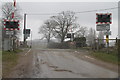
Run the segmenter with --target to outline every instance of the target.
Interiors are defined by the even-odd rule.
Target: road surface
[[[85,61],[76,57],[70,54],[74,54],[73,53],[71,50],[67,49],[36,49],[38,48],[30,50],[28,52],[24,54],[26,57],[32,55],[32,56],[29,60],[29,65],[28,62],[25,68],[24,66],[23,72],[20,73],[20,71],[18,71],[23,69],[18,69],[18,70],[13,77],[26,78],[117,78],[118,75],[117,72],[112,71],[103,67],[101,67],[92,63]],[[23,64],[22,66],[19,68],[22,68]]]

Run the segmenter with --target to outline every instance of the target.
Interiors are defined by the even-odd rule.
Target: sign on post
[[[68,33],[67,36],[67,38],[73,38],[74,40],[74,33]]]
[[[12,31],[6,31],[6,35],[13,35],[15,33]]]
[[[111,23],[112,25],[112,20],[111,15],[113,14],[109,13],[96,13],[96,25],[97,23],[96,27],[97,31],[107,31],[103,34],[107,36],[106,37],[107,48],[109,48],[109,35],[111,35],[110,26]],[[107,49],[107,52],[109,52],[109,49]]]
[[[25,35],[26,40],[29,36],[30,38],[30,34],[25,34]]]
[[[19,30],[19,20],[4,20],[4,30]]]
[[[104,35],[111,35],[111,31],[106,31],[105,30]]]
[[[103,31],[108,30],[106,31],[110,30],[110,24],[97,24],[96,26],[96,30],[99,31]]]
[[[10,21],[6,21],[6,28],[18,28],[18,22],[12,21],[8,22]]]
[[[23,29],[23,34],[30,34],[30,29],[25,29],[24,31]]]
[[[67,38],[71,38],[71,33],[68,33],[67,36]]]
[[[23,35],[24,33],[25,35],[26,40],[29,36],[30,38],[30,29],[24,29],[23,31]]]
[[[112,23],[111,18],[112,20],[111,15],[113,14],[109,13],[96,13],[96,24],[100,24],[98,23],[103,24],[111,24]]]

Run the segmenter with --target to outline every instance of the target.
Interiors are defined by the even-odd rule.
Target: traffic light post
[[[23,44],[24,42],[24,47],[27,47],[27,43],[26,39],[31,36],[30,35],[31,30],[30,29],[26,29],[26,18],[27,14],[25,12],[24,17],[24,29],[23,30],[24,38],[23,42],[24,40]]]
[[[24,47],[26,47],[26,30],[25,32],[26,28],[26,14],[24,14],[24,30],[23,28],[24,32]]]

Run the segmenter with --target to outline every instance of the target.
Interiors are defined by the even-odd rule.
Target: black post
[[[26,14],[24,14],[24,47],[26,47],[26,30],[25,32],[26,28]]]
[[[2,21],[2,51],[4,51],[4,42],[5,32],[3,24],[5,24],[3,22],[3,18]]]
[[[15,44],[15,37],[16,39],[15,33],[15,29],[13,32],[13,50],[14,52],[16,47]]]
[[[118,43],[117,37],[116,36],[116,46]]]
[[[32,30],[31,32],[31,49],[32,47]]]

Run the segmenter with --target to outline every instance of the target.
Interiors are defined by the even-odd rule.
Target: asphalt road
[[[72,53],[71,50],[61,49],[32,49],[33,58],[31,64],[32,66],[28,73],[30,74],[26,76],[30,78],[116,78],[118,77],[118,73],[105,68],[83,60],[76,57],[70,54]],[[29,55],[29,53],[24,55],[27,55],[25,56]]]

